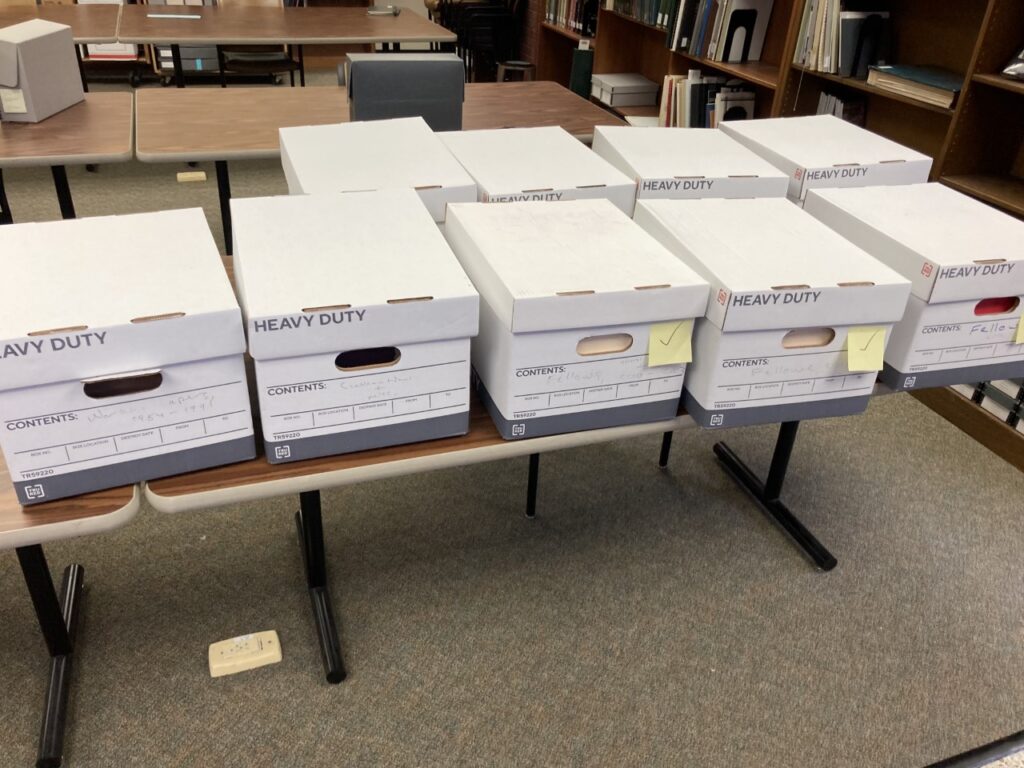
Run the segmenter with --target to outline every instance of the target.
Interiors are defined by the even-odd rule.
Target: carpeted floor
[[[905,394],[876,400],[865,416],[807,424],[801,430],[785,496],[841,562],[831,574],[817,572],[716,466],[710,445],[723,436],[760,470],[766,466],[775,432],[770,428],[678,435],[668,471],[656,469],[657,437],[549,454],[542,459],[539,518],[524,520],[525,458],[359,486],[323,495],[330,576],[350,678],[338,687],[325,684],[300,569],[291,498],[175,516],[144,509],[134,524],[111,534],[47,546],[54,571],[75,560],[85,565],[87,588],[66,748],[67,766],[693,766],[717,768],[920,767],[1024,728],[1024,477]],[[0,555],[0,766],[26,766],[33,760],[46,672],[45,654],[13,552]],[[219,239],[215,182],[177,185],[173,174],[181,167],[132,164],[69,172],[80,216],[202,204]],[[207,644],[242,632],[277,628],[285,651],[282,664],[212,681],[206,670]],[[5,174],[16,220],[55,218],[58,214],[47,172],[10,171]],[[232,166],[236,196],[282,193],[286,185],[275,163],[236,163]]]

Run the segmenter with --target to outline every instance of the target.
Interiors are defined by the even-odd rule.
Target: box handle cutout
[[[861,165],[860,163],[853,162],[849,163],[836,163],[831,167],[857,167]]]
[[[707,176],[700,175],[698,176],[674,176],[673,178],[682,180],[697,179],[705,179]]]
[[[899,163],[903,163],[907,161],[904,159],[893,159],[891,160],[884,160],[880,161],[881,163],[886,164]]]
[[[553,191],[553,188],[549,187],[545,188],[527,189],[521,191],[524,193],[528,193],[547,192]]]
[[[186,312],[176,312],[172,313],[169,313],[158,315],[140,317],[131,319],[130,322],[134,324],[158,321],[168,319],[180,318],[185,316]]]
[[[787,349],[795,349],[827,346],[833,341],[836,335],[833,328],[804,328],[791,330],[783,337],[782,346]]]
[[[596,293],[592,290],[579,290],[577,291],[572,291],[556,292],[556,296],[571,296],[586,295],[590,295]]]
[[[396,347],[383,347],[367,348],[347,351],[338,354],[335,360],[335,364],[338,369],[346,372],[351,371],[388,367],[393,366],[401,360],[401,351]]]
[[[577,185],[576,189],[591,189],[604,188],[608,185],[602,183],[602,184],[581,185]]]
[[[429,190],[434,189],[441,189],[443,185],[437,184],[435,185],[430,185],[416,186],[413,188],[417,191]]]
[[[429,301],[434,298],[431,296],[422,296],[420,297],[411,297],[396,299],[388,299],[387,304],[398,304],[425,301]]]
[[[978,316],[1006,314],[1015,311],[1020,303],[1020,299],[1015,296],[984,299],[978,302],[974,309],[974,314]]]
[[[793,285],[787,285],[771,286],[772,290],[780,291],[785,290],[810,289],[810,286],[805,284],[795,284]]]
[[[603,335],[586,337],[579,341],[576,348],[577,354],[584,356],[589,356],[621,353],[629,349],[633,343],[632,335],[625,333]]]
[[[651,290],[665,288],[669,288],[672,286],[669,284],[660,284],[656,285],[636,286],[635,285],[634,290]]]
[[[1006,263],[1006,259],[1000,258],[995,258],[993,259],[988,259],[976,260],[972,263],[978,264],[985,265]]]
[[[348,309],[352,306],[349,304],[339,304],[335,305],[329,305],[313,307],[302,308],[301,312],[310,313],[327,312],[333,310],[341,310]]]
[[[742,179],[753,178],[759,178],[759,176],[755,174],[749,174],[747,175],[729,175],[728,178],[738,178]]]
[[[119,376],[107,377],[83,381],[83,391],[86,396],[95,399],[99,399],[136,394],[157,389],[162,383],[162,372],[158,371],[146,371]]]
[[[849,287],[872,287],[876,284],[871,281],[858,281],[856,282],[846,282],[838,283],[837,285],[842,288]]]
[[[73,326],[29,332],[27,335],[30,337],[48,335],[58,333],[75,332],[87,330],[88,325],[82,325],[80,326]]]

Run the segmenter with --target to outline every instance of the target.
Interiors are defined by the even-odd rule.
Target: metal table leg
[[[66,170],[63,165],[50,166],[58,201],[62,219],[72,219],[76,218],[76,214],[70,189],[67,178]]]
[[[527,494],[526,517],[532,519],[536,516],[536,502],[539,471],[539,453],[534,453],[529,455],[529,464]]]
[[[185,81],[180,49],[180,46],[172,43],[171,48],[175,84],[177,88],[185,88]]]
[[[300,493],[300,509],[296,516],[296,520],[309,593],[327,681],[335,685],[345,679],[346,671],[343,664],[337,628],[327,585],[320,496],[319,490]]]
[[[18,558],[51,659],[49,680],[47,690],[36,765],[47,768],[60,766],[63,758],[63,743],[67,717],[67,705],[71,679],[73,651],[84,580],[84,569],[78,564],[68,566],[64,573],[60,596],[56,594],[49,569],[41,545],[31,545],[17,548]]]
[[[231,220],[230,201],[231,197],[230,182],[227,161],[217,160],[215,164],[222,221],[226,255],[232,255],[233,251],[232,225]]]
[[[13,219],[10,208],[5,188],[2,169],[0,169],[0,225],[9,224],[13,223]]]
[[[663,432],[662,443],[659,458],[659,467],[663,468],[667,467],[671,447],[672,443],[673,433],[672,431]]]
[[[765,512],[773,518],[823,571],[832,570],[837,564],[837,560],[800,521],[781,500],[781,493],[799,424],[798,420],[781,424],[767,479],[763,483],[725,443],[719,442],[712,447],[727,473],[747,491]]]
[[[77,45],[75,47],[77,60],[82,86],[85,93],[89,92],[88,84],[83,59],[83,49],[86,47]]]

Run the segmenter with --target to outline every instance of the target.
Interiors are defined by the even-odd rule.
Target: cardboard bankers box
[[[476,201],[477,191],[475,182],[420,117],[330,125],[280,128],[281,158],[290,194],[365,191],[392,189],[415,189],[437,223],[444,222],[446,203]]]
[[[39,122],[83,100],[84,94],[70,27],[40,19],[34,19],[0,29],[0,120],[15,122]]]
[[[910,283],[786,200],[771,198],[747,200],[654,200],[638,202],[636,221],[712,284],[706,319],[697,320],[694,336],[694,363],[687,369],[684,398],[687,410],[702,427],[728,427],[858,413],[865,408],[882,364],[882,352],[893,323],[901,318],[910,290]]]
[[[1020,328],[1024,293],[1024,223],[940,184],[921,184],[908,187],[816,190],[808,196],[805,210],[910,280],[913,287],[906,315],[894,330],[886,351],[883,381],[894,389],[902,390],[1024,376],[1024,329]]]
[[[810,188],[897,185],[927,182],[932,160],[927,156],[831,115],[811,116],[721,122],[718,128],[759,154],[790,177],[788,195],[791,200],[802,203]]]
[[[511,439],[670,419],[677,413],[681,384],[690,353],[691,319],[704,313],[709,286],[607,200],[451,205],[445,227],[446,236],[481,294],[480,333],[473,343],[473,365],[480,382],[482,396],[503,438]]]
[[[255,451],[243,356],[245,345],[241,314],[201,209],[186,210],[0,227],[0,249],[8,278],[0,281],[0,441],[19,500],[28,504],[252,458]]]
[[[267,460],[274,463],[464,434],[468,429],[470,338],[477,333],[479,297],[413,190],[393,191],[232,200],[236,282],[246,315],[250,355],[254,358]]]
[[[746,197],[786,197],[788,177],[770,163],[723,132],[711,129],[691,128],[596,126],[592,150],[637,182],[637,199],[661,198]]]
[[[439,134],[442,141],[476,181],[482,202],[500,202],[542,200],[559,201],[577,199],[602,198],[609,199],[628,215],[632,215],[636,194],[635,182],[593,152],[561,127],[528,128],[452,132]]]

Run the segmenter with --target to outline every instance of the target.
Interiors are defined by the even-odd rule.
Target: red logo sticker
[[[720,289],[718,293],[717,299],[720,304],[725,305],[728,299],[728,293],[724,289]]]
[[[930,277],[933,270],[933,265],[927,262],[925,262],[921,270],[921,274],[925,277]]]
[[[804,171],[805,170],[801,168],[797,168],[794,172],[794,178],[797,180],[803,179],[802,178]]]

